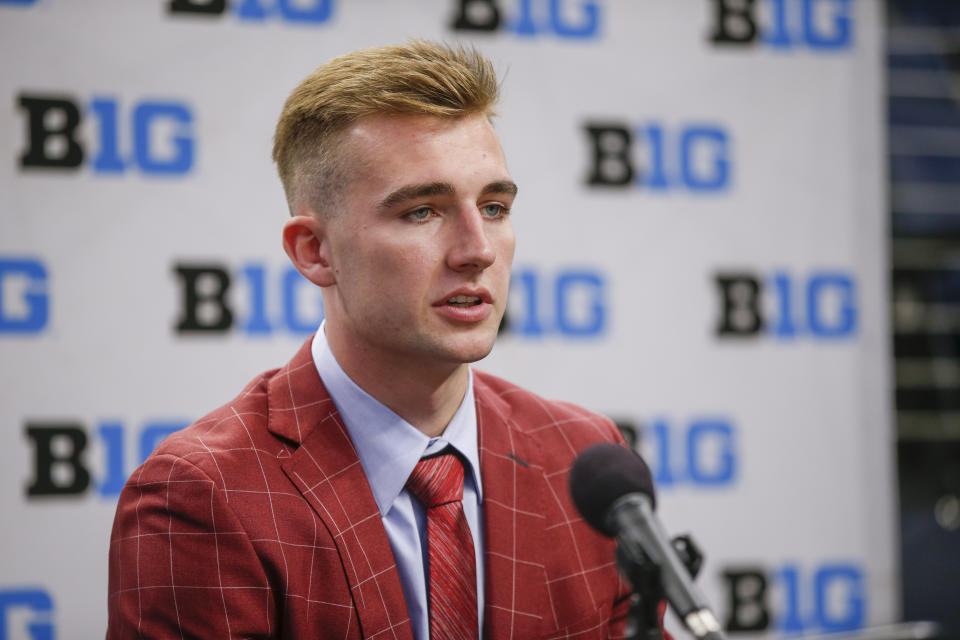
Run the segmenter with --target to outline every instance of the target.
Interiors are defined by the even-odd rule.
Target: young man
[[[499,90],[490,63],[474,51],[422,42],[349,53],[315,70],[289,97],[276,128],[274,154],[292,213],[283,230],[283,247],[299,272],[323,290],[325,323],[284,368],[260,375],[233,401],[166,440],[131,477],[120,499],[111,542],[108,638],[513,638],[622,637],[628,594],[616,572],[613,543],[595,534],[577,515],[568,496],[567,475],[576,453],[594,442],[621,440],[611,421],[569,404],[552,402],[468,366],[491,351],[504,310],[514,249],[510,212],[517,191],[490,120]],[[441,485],[450,495],[430,493]]]

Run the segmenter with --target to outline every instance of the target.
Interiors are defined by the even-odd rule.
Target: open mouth
[[[472,307],[481,304],[482,300],[478,297],[472,296],[459,295],[449,298],[446,302],[447,305],[463,308]]]

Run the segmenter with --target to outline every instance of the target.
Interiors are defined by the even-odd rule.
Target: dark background
[[[945,637],[960,637],[960,356],[960,2],[945,0],[889,0],[887,47],[893,316],[902,566],[903,619],[941,622]]]

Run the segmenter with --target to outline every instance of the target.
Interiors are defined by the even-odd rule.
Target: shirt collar
[[[473,389],[473,373],[469,369],[467,388],[460,406],[442,434],[434,438],[428,437],[358,386],[342,369],[330,349],[322,324],[312,339],[311,350],[315,366],[349,433],[382,517],[386,516],[405,485],[416,464],[424,454],[437,452],[449,445],[455,448],[467,462],[477,490],[478,501],[482,502],[482,485],[480,478],[476,414]]]

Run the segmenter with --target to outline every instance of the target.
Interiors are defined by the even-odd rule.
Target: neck
[[[467,363],[421,363],[409,357],[386,355],[354,348],[337,339],[328,329],[326,335],[328,344],[339,365],[354,382],[378,401],[429,437],[441,435],[462,403],[466,391],[469,373]]]

